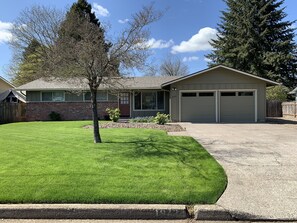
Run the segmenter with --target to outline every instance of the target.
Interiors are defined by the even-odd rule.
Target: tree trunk
[[[97,89],[91,89],[91,99],[92,107],[93,125],[94,143],[100,143],[102,142],[99,130],[98,116],[97,105]]]

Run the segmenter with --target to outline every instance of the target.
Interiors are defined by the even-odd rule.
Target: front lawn
[[[224,191],[226,184],[226,176],[222,168],[196,141],[189,137],[178,137],[168,136],[164,131],[144,129],[100,129],[104,143],[94,145],[92,137],[92,130],[81,127],[91,122],[81,121],[79,122],[35,122],[0,125],[0,203],[181,203],[185,204],[204,203],[214,203]]]

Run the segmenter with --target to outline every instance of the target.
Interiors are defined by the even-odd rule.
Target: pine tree
[[[56,48],[55,55],[59,55],[55,64],[60,64],[59,68],[54,68],[54,72],[60,73],[62,75],[67,78],[83,77],[87,80],[91,94],[91,98],[94,132],[94,143],[102,142],[99,131],[97,100],[97,91],[104,78],[108,78],[112,74],[107,72],[107,66],[110,66],[110,59],[108,56],[108,52],[111,46],[112,45],[105,41],[104,30],[93,12],[90,4],[85,0],[78,0],[77,3],[74,3],[66,15],[65,21],[61,25],[59,33],[59,37],[56,43]],[[115,68],[113,71],[117,71]]]
[[[70,20],[72,23],[75,18],[83,18],[87,19],[89,23],[95,24],[98,28],[100,35],[96,38],[101,39],[101,43],[105,46],[107,52],[112,45],[111,43],[105,42],[104,31],[104,30],[101,26],[101,24],[97,18],[94,12],[92,12],[92,6],[85,0],[78,0],[76,4],[75,2],[67,13],[65,21],[62,24],[61,28],[59,32],[59,36],[63,38],[63,35],[68,35],[79,41],[81,40],[81,35],[75,29],[71,32],[67,31],[69,33],[65,33],[65,25],[69,27]]]
[[[22,59],[20,63],[17,68],[17,72],[13,78],[13,83],[17,86],[25,84],[38,78],[39,76],[39,72],[42,66],[42,59],[40,49],[41,45],[40,44],[37,40],[33,39],[24,51],[22,55]]]
[[[214,49],[207,57],[212,61],[210,65],[222,64],[266,78],[281,82],[287,86],[292,87],[296,78],[297,63],[296,56],[296,45],[294,41],[294,29],[292,29],[293,22],[284,21],[286,15],[281,7],[285,0],[226,0],[228,10],[222,13],[221,22],[218,26],[219,33],[218,38],[211,43]]]

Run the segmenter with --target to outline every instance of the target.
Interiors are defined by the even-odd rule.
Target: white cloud
[[[207,62],[212,62],[212,60],[208,58],[204,57],[204,61]]]
[[[0,21],[0,44],[8,41],[12,38],[12,35],[9,30],[11,28],[13,24],[8,22],[4,22]]]
[[[124,24],[128,22],[130,20],[126,18],[127,19],[122,19],[124,20],[120,19],[118,21],[119,23]]]
[[[158,40],[157,40],[153,38],[149,39],[151,40],[148,40],[146,44],[151,48],[160,49],[167,48],[171,47],[174,43],[174,42],[171,38],[169,41],[161,40],[162,39]]]
[[[109,16],[110,14],[108,10],[102,6],[96,3],[93,3],[92,11],[95,12],[96,16],[100,16],[105,17]]]
[[[178,45],[173,46],[171,52],[174,54],[178,53],[193,52],[210,50],[213,48],[212,47],[209,42],[212,39],[216,39],[218,31],[215,29],[209,27],[205,27],[205,28],[200,29],[197,34],[193,35],[189,40],[185,41],[183,41]]]
[[[184,62],[190,62],[199,60],[199,57],[195,56],[190,56],[192,57],[185,57],[181,60]]]

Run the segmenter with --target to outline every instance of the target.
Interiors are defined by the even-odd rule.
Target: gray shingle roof
[[[162,84],[173,80],[179,78],[176,76],[153,76],[155,77],[147,76],[142,77],[131,77],[120,79],[115,79],[116,81],[107,85],[108,84],[101,84],[98,89],[120,88],[135,90],[140,89],[161,89]],[[87,79],[74,79],[68,80],[63,81],[55,79],[45,79],[41,78],[18,87],[17,86],[17,90],[29,91],[48,90],[88,90],[89,88],[87,84]]]

